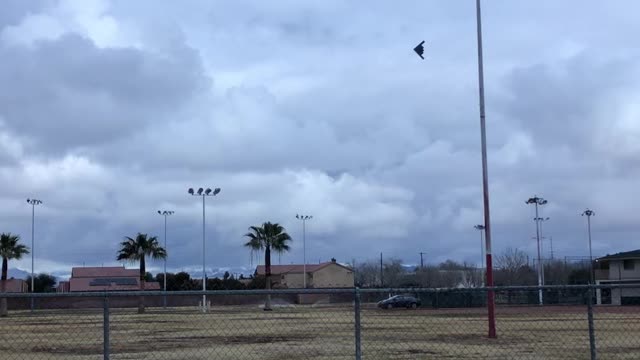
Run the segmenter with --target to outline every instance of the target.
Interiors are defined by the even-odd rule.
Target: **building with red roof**
[[[56,288],[57,292],[73,292],[114,291],[136,291],[141,289],[138,269],[127,269],[123,266],[119,267],[73,267],[70,281],[61,281]],[[145,290],[161,290],[159,283],[155,281],[145,282]]]

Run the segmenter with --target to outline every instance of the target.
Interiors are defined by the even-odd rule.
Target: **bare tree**
[[[379,272],[380,274],[379,265],[375,260],[369,260],[369,261],[357,263],[355,267],[355,281],[357,286],[362,287],[376,287],[379,283]]]
[[[528,265],[527,256],[524,252],[516,248],[508,248],[496,258],[496,265],[498,269],[495,274],[496,280],[496,285],[527,285],[535,283],[535,271]]]
[[[460,285],[466,288],[473,288],[482,286],[482,270],[477,268],[476,266],[467,262],[462,263],[463,270],[462,268],[462,281]]]

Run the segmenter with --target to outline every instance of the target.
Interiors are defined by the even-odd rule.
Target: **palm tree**
[[[157,237],[153,236],[149,238],[147,234],[138,233],[135,239],[130,237],[125,237],[123,242],[120,243],[121,247],[117,255],[117,260],[120,261],[139,262],[140,266],[140,285],[141,291],[145,291],[145,283],[146,267],[145,260],[148,255],[154,259],[165,259],[167,255],[166,250],[158,244]],[[144,296],[140,296],[139,300],[138,313],[144,313]]]
[[[265,253],[265,264],[266,286],[267,291],[271,289],[271,249],[279,253],[285,252],[290,249],[287,243],[292,238],[287,234],[282,226],[276,223],[264,222],[261,227],[255,226],[248,227],[250,232],[244,235],[250,240],[244,245],[254,251],[259,251],[264,249]],[[264,311],[271,311],[271,299],[270,295],[267,295]]]
[[[2,271],[0,281],[0,292],[3,293],[6,291],[6,284],[8,273],[8,259],[14,259],[19,260],[24,255],[29,254],[29,248],[19,243],[20,239],[19,235],[14,235],[10,233],[2,233],[0,236],[0,255],[2,258]],[[7,299],[3,297],[0,300],[0,317],[7,317]]]

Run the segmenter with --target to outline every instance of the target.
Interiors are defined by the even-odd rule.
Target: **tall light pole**
[[[302,215],[296,214],[296,219],[300,220],[302,221],[303,235],[303,288],[307,288],[306,281],[307,276],[306,267],[306,262],[307,264],[306,257],[306,221],[310,220],[314,217],[311,215]]]
[[[33,294],[35,291],[34,284],[35,286],[34,277],[34,260],[35,250],[34,246],[35,230],[35,206],[42,204],[42,201],[37,199],[29,199],[29,198],[25,201],[32,206],[31,242],[31,293]],[[34,304],[34,299],[35,298],[31,297],[30,307],[33,312],[35,307]]]
[[[476,0],[477,49],[478,69],[479,103],[481,143],[482,167],[483,203],[484,222],[486,241],[486,250],[487,286],[491,288],[493,283],[492,246],[489,193],[487,155],[486,134],[486,121],[484,91],[483,57],[482,36],[481,9],[480,0]],[[488,338],[496,338],[495,319],[495,295],[494,290],[490,289],[487,292],[488,332]],[[413,49],[423,60],[424,46],[424,40]]]
[[[216,188],[212,191],[209,187],[205,191],[203,188],[199,188],[196,193],[193,188],[189,188],[188,193],[193,196],[198,196],[202,197],[202,250],[203,272],[202,284],[203,292],[206,291],[206,264],[205,241],[205,227],[206,223],[205,216],[205,198],[208,196],[216,196],[221,190],[220,188]],[[203,313],[207,313],[206,300],[206,294],[203,294],[202,305],[202,309]]]
[[[590,272],[591,284],[594,284],[595,282],[594,270],[593,265],[592,247],[591,226],[590,217],[596,215],[594,214],[596,213],[588,208],[582,213],[582,216],[586,216],[587,218],[588,232],[589,248],[590,268]]]
[[[481,7],[480,0],[476,0],[477,39],[478,61],[479,97],[480,124],[481,130],[482,175],[483,183],[483,198],[484,220],[486,243],[487,286],[493,287],[492,251],[491,236],[490,208],[489,197],[488,174],[487,155],[486,136],[484,88],[483,61],[482,36],[481,13]],[[494,291],[490,289],[487,293],[488,321],[488,338],[496,338],[495,319],[495,304]]]
[[[485,247],[484,240],[484,234],[485,226],[480,224],[474,226],[474,228],[480,232],[480,236],[481,244],[480,242],[481,254],[481,265],[482,281],[483,287],[485,282],[485,277],[484,270],[485,264],[484,245]]]
[[[543,223],[551,219],[548,217],[537,217],[533,219],[538,223],[538,226],[540,230],[540,249],[542,265],[542,284],[546,284],[544,269],[544,240],[547,238],[544,236],[543,229]]]
[[[547,200],[537,196],[528,199],[525,203],[528,204],[535,204],[535,218],[534,218],[536,225],[537,252],[538,262],[538,286],[543,286],[542,277],[541,248],[540,245],[540,237],[539,218],[540,220],[538,206],[541,206],[547,204]],[[539,289],[539,305],[543,305],[543,294],[542,289]]]
[[[164,246],[165,252],[167,249],[167,217],[174,214],[174,211],[166,210],[159,210],[156,212],[164,217]],[[167,260],[165,256],[164,263],[164,267],[163,272],[164,270],[163,281],[163,289],[165,293],[163,300],[163,307],[166,308],[167,304],[166,291],[167,293]]]

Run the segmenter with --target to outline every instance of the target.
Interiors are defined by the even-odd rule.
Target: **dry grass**
[[[326,307],[299,306],[278,308],[271,312],[264,312],[256,306],[233,306],[217,307],[205,315],[194,309],[148,309],[148,313],[139,316],[134,309],[118,309],[111,312],[111,359],[288,359],[354,359],[354,316],[350,305]],[[434,310],[430,309],[385,311],[365,306],[362,312],[362,348],[364,359],[589,359],[587,316],[584,308],[550,307],[498,308],[498,339],[486,339],[486,315],[483,309]],[[0,359],[102,359],[102,313],[98,311],[66,311],[15,312],[8,318],[0,319]],[[595,318],[597,341],[600,359],[640,359],[640,308],[597,308]]]

